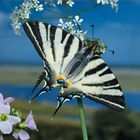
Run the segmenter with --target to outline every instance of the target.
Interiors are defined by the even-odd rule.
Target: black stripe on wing
[[[56,27],[51,25],[50,28],[50,39],[52,51],[54,61],[56,61],[56,57],[54,45],[55,35],[56,31]]]
[[[111,89],[113,90],[114,89],[122,91],[121,87],[118,85],[119,86],[114,86],[118,84],[119,83],[113,84],[110,83],[110,81],[108,81],[105,83],[109,82],[110,84],[110,85],[108,83],[108,86],[111,86],[112,85],[114,87],[107,87],[107,85],[103,83],[89,83],[91,84],[87,83],[88,84],[85,83],[81,85],[86,86],[93,87],[91,86],[98,87],[102,87],[104,91],[105,90],[110,90],[108,89],[112,90]],[[105,88],[105,86],[106,86],[106,87]]]
[[[89,70],[85,73],[85,76],[92,75],[90,74],[94,74],[99,71],[103,69],[107,66],[105,63],[103,63],[94,68]]]
[[[42,40],[40,34],[38,22],[27,22],[23,24],[23,27],[27,35],[35,47],[35,48],[42,59],[45,60],[45,54],[42,49]],[[36,28],[34,28],[35,25]]]
[[[86,97],[99,103],[103,103],[101,104],[105,105],[110,108],[116,111],[123,111],[125,107],[125,100],[123,95],[121,96],[102,95],[104,94],[100,95],[102,94],[98,95],[94,95],[89,93],[89,94],[86,95]]]
[[[23,27],[24,29],[29,38],[32,42],[35,47],[35,48],[41,57],[43,59],[47,59],[46,56],[48,57],[48,53],[53,56],[54,61],[57,61],[56,58],[57,53],[55,48],[58,47],[59,49],[59,46],[61,51],[61,49],[65,49],[64,50],[63,56],[60,56],[64,58],[63,59],[72,53],[76,53],[82,48],[82,44],[83,45],[81,40],[65,31],[57,27],[56,26],[41,22],[34,21],[29,21],[25,23],[24,22]],[[77,49],[78,47],[78,51],[74,52],[71,52],[70,49],[71,47]],[[73,47],[75,39],[77,39],[78,43],[77,46],[75,46]],[[48,50],[52,52],[46,52],[46,48],[49,47],[51,47],[52,48]],[[56,34],[57,31],[61,33],[60,34]],[[64,48],[62,47],[62,48],[60,47],[61,45],[63,46],[64,44]],[[45,37],[46,35],[46,38],[42,38]],[[49,45],[46,44],[48,43]],[[57,44],[58,46],[56,46]]]
[[[49,36],[48,29],[49,24],[44,24],[46,32],[46,40],[48,41],[49,40]]]
[[[110,69],[111,68],[106,69],[105,71],[98,75],[101,76],[108,74],[111,74],[112,72]]]
[[[84,77],[85,75],[85,80],[83,77],[83,81],[85,82],[82,83],[83,89],[82,89],[86,97],[90,99],[105,105],[115,110],[116,110],[120,111],[124,109],[125,105],[125,102],[121,87],[120,87],[119,83],[117,79],[112,72],[105,62],[98,56],[96,56],[92,58],[91,59],[89,62],[89,70],[86,71]]]
[[[61,43],[63,43],[68,33],[66,31],[62,30],[62,36]]]
[[[70,48],[73,41],[74,37],[73,35],[70,35],[67,41],[65,46],[64,47],[64,51],[63,58],[67,57],[69,53]]]
[[[119,82],[116,77],[115,77],[113,73],[107,65],[101,58],[102,57],[96,56],[92,58],[90,58],[92,59],[88,62],[93,61],[93,62],[96,61],[95,63],[97,63],[95,67],[93,64],[93,68],[89,70],[86,71],[84,76],[87,77],[85,76],[90,76],[91,78],[92,74],[94,77],[94,75],[98,75],[99,79],[100,79],[100,83],[97,82],[99,81],[96,82],[95,83],[93,78],[93,83],[91,82],[92,83],[87,83],[81,84],[85,86],[90,86],[101,87],[105,90],[110,89],[117,89],[121,91],[122,91],[121,87],[119,86]],[[104,80],[104,76],[109,77],[105,79]],[[100,62],[98,62],[99,59]]]
[[[101,86],[111,86],[119,84],[117,79],[115,77],[114,79],[107,81],[106,81],[102,83],[92,83],[88,84],[90,83],[87,84],[85,83],[81,85],[88,86],[98,86],[96,87]]]

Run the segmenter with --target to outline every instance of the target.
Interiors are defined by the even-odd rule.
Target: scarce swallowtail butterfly
[[[52,88],[56,87],[60,88],[60,92],[57,97],[58,103],[55,114],[57,111],[65,101],[70,100],[76,97],[80,98],[84,96],[87,98],[105,105],[113,110],[120,111],[124,110],[125,106],[125,101],[122,90],[120,86],[118,81],[110,69],[104,61],[100,56],[100,51],[97,50],[101,47],[106,45],[98,39],[93,39],[89,41],[85,44],[80,39],[73,35],[53,25],[41,22],[34,21],[28,21],[23,24],[24,29],[27,35],[33,44],[36,50],[42,59],[44,64],[44,71],[40,77],[36,85],[33,90],[33,93],[42,81],[44,81],[44,85],[40,91],[33,98],[33,99],[42,93],[50,91]]]

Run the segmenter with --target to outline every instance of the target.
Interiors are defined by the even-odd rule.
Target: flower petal
[[[0,103],[3,103],[3,96],[0,92]]]
[[[12,124],[10,125],[14,125],[22,121],[21,120],[19,117],[18,117],[10,115],[6,116],[8,117],[8,121]]]
[[[60,18],[59,21],[62,25],[64,23],[62,18]]]
[[[79,16],[77,14],[75,17],[76,21],[80,20],[79,19]]]
[[[12,97],[8,97],[4,99],[3,103],[5,104],[9,104],[14,101],[14,98]]]
[[[19,133],[17,132],[13,132],[12,134],[15,139],[18,139],[19,135]]]
[[[0,140],[4,140],[4,139],[2,135],[0,135]]]
[[[10,112],[10,105],[5,105],[1,103],[0,104],[0,114],[5,113],[5,114],[9,114]]]
[[[12,126],[10,122],[8,121],[1,121],[0,124],[0,131],[4,134],[10,134],[12,131]]]
[[[27,127],[31,129],[32,130],[37,130],[38,131],[36,124],[33,118],[32,112],[30,112],[27,117],[25,121],[27,123]]]
[[[24,130],[20,130],[19,134],[19,138],[22,140],[26,140],[30,139],[30,138],[29,134],[25,131]]]
[[[23,140],[27,140],[31,138],[30,137],[28,133],[24,130],[19,130],[21,131],[15,132],[12,134],[15,139],[21,138],[19,139]]]

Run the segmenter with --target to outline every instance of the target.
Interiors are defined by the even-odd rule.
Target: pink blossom
[[[38,131],[36,124],[33,118],[32,111],[28,114],[28,115],[25,121],[26,124],[29,129]]]
[[[2,132],[4,134],[10,134],[12,132],[13,126],[14,125],[20,122],[22,120],[20,118],[15,116],[9,115],[10,113],[10,105],[7,105],[0,103],[0,132]]]
[[[36,124],[33,118],[32,112],[30,112],[27,117],[24,123],[23,124],[24,127],[22,128],[29,128],[29,129],[38,131]],[[19,138],[21,140],[26,140],[30,139],[30,137],[27,131],[26,131],[22,129],[16,131],[12,134],[16,140],[17,139]]]
[[[17,132],[15,132],[12,134],[16,140],[17,139],[20,138],[22,140],[26,140],[30,139],[30,137],[28,133],[29,132],[25,132],[27,131],[20,129],[22,130],[20,130]]]
[[[2,135],[0,135],[0,140],[4,140],[4,139]]]
[[[5,104],[9,104],[14,101],[14,98],[10,97],[8,97],[4,99],[2,94],[0,92],[0,103]]]

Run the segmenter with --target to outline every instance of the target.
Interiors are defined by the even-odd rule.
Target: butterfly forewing
[[[81,49],[82,45],[82,41],[81,41],[76,37],[57,27],[46,23],[40,22],[25,22],[23,26],[25,31],[30,39],[33,43],[37,51],[41,57],[42,58],[49,62],[51,68],[55,70],[57,74],[63,73],[64,70],[70,61],[79,50]]]

